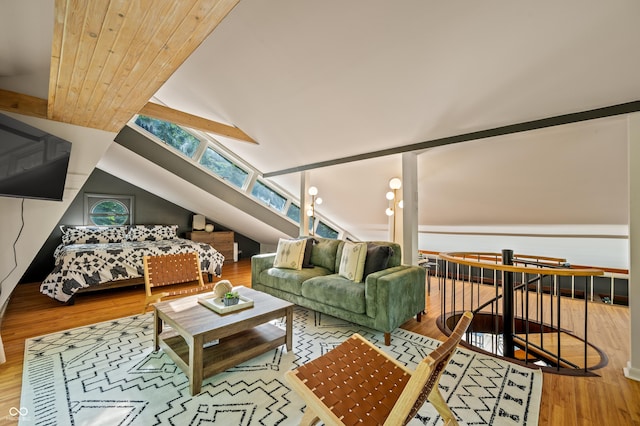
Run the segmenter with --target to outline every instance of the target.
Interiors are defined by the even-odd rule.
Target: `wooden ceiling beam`
[[[220,135],[242,141],[256,144],[258,143],[239,128],[207,119],[187,113],[154,103],[148,102],[139,113],[143,115],[163,120],[187,127]],[[47,100],[32,96],[2,89],[0,89],[0,110],[36,117],[44,119],[48,119],[48,112]]]
[[[231,126],[211,120],[180,111],[161,105],[155,103],[149,102],[138,112],[143,115],[159,119],[187,127],[224,136],[238,140],[256,144],[257,142],[237,127]]]
[[[47,100],[11,91],[0,89],[0,110],[46,119],[47,117]]]
[[[173,2],[161,0],[109,0],[97,2],[89,0],[55,0],[55,16],[48,101],[48,117],[53,120],[110,131],[119,131],[133,115],[139,112],[174,72],[216,27],[240,0],[184,0]]]

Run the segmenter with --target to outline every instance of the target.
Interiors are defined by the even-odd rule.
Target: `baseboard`
[[[623,368],[624,373],[625,377],[636,381],[640,381],[640,370],[639,368],[635,368],[631,366],[631,361],[628,361],[627,365],[628,366]]]

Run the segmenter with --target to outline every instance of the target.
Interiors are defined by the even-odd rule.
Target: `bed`
[[[176,225],[141,225],[106,227],[70,226],[62,225],[62,243],[54,251],[55,267],[40,285],[40,292],[63,303],[73,303],[74,295],[79,292],[116,286],[141,284],[144,276],[143,259],[145,255],[175,254],[195,251],[199,254],[202,272],[216,277],[221,275],[224,256],[208,244],[178,238]]]

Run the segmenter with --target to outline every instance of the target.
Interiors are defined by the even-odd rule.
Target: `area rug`
[[[412,369],[441,342],[401,329],[392,332],[391,346],[384,346],[382,333],[296,307],[294,317],[293,350],[289,354],[283,346],[205,380],[200,394],[192,397],[189,392],[188,379],[166,354],[153,351],[153,314],[133,316],[29,339],[26,344],[19,424],[28,425],[255,425],[297,425],[302,417],[304,404],[297,394],[289,389],[283,376],[285,372],[321,355],[357,332],[398,359]],[[459,348],[440,381],[441,392],[462,425],[537,425],[542,384],[542,372]],[[410,425],[441,425],[442,420],[427,401]]]

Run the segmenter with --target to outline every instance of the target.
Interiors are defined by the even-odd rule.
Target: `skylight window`
[[[327,238],[336,239],[338,238],[339,232],[331,227],[325,223],[321,221],[317,225],[315,234],[321,237]]]
[[[140,115],[135,119],[135,124],[155,136],[166,144],[177,150],[187,157],[192,158],[200,144],[200,140],[177,125],[172,123],[157,119]]]
[[[158,143],[171,147],[174,153],[187,158],[193,165],[206,170],[216,177],[228,183],[246,196],[251,196],[299,225],[301,210],[299,200],[281,188],[265,183],[257,178],[260,174],[255,168],[235,155],[207,134],[193,129],[184,129],[176,124],[147,116],[139,115],[128,124],[132,127],[136,127],[149,134],[146,136]],[[133,211],[127,203],[123,203],[124,209],[116,203],[106,202],[98,207],[94,213],[85,208],[85,223],[117,224],[121,221],[132,221]],[[309,233],[313,234],[313,228],[317,228],[315,234],[328,238],[338,238],[339,231],[322,222],[317,215],[314,221],[309,221]],[[127,207],[130,215],[127,219]]]
[[[280,212],[282,212],[286,203],[287,199],[283,196],[277,192],[270,188],[260,181],[256,181],[253,187],[251,194],[256,198],[264,203],[269,206]]]
[[[293,203],[291,203],[287,211],[287,217],[288,217],[297,223],[301,222],[300,221],[300,207],[296,205]]]
[[[207,147],[200,160],[201,165],[220,177],[225,180],[240,188],[242,188],[247,178],[249,173],[225,157],[220,154],[210,147]]]

